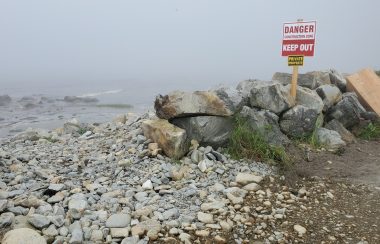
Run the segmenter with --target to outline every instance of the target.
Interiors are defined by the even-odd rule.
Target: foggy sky
[[[11,83],[23,84],[37,82],[61,83],[66,82],[104,82],[115,80],[148,83],[155,86],[174,82],[192,84],[205,83],[234,83],[249,78],[270,79],[275,71],[290,71],[285,58],[281,56],[282,23],[300,19],[317,21],[317,40],[314,58],[307,58],[301,72],[334,67],[343,72],[354,72],[363,67],[380,68],[380,1],[370,0],[363,1],[349,0],[267,1],[241,0],[237,1],[207,0],[150,0],[129,1],[125,0],[0,0],[0,83],[3,87]]]

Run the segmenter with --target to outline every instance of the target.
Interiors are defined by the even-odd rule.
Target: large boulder
[[[233,121],[231,117],[205,116],[198,116],[196,117],[176,118],[171,121],[171,123],[185,130],[186,130],[189,139],[194,139],[198,141],[201,145],[206,146],[210,145],[215,148],[227,145],[231,132],[233,128]]]
[[[282,115],[280,122],[280,127],[283,132],[287,135],[293,138],[301,138],[306,137],[312,134],[316,126],[318,117],[318,113],[315,109],[309,108],[301,105],[297,105],[286,112]]]
[[[5,106],[9,104],[9,102],[10,104],[12,100],[10,96],[8,95],[0,95],[0,106]]]
[[[319,113],[322,112],[323,108],[324,105],[322,100],[319,96],[315,91],[305,87],[297,86],[296,100],[296,104],[298,105],[302,105],[308,108],[310,108],[316,110],[318,114]],[[291,86],[290,84],[284,87],[288,90],[290,91]]]
[[[279,114],[295,105],[295,99],[289,95],[289,90],[279,83],[263,83],[256,86],[251,89],[250,106],[268,110],[274,113]]]
[[[327,111],[328,109],[337,103],[342,99],[342,94],[338,87],[333,85],[326,84],[326,85],[319,86],[316,90],[316,91],[323,101],[324,107],[323,106],[323,111]]]
[[[279,119],[277,115],[267,110],[259,110],[255,108],[251,108],[244,106],[240,112],[240,116],[247,121],[248,125],[255,131],[262,135],[263,137],[269,144],[278,146],[287,144],[290,142],[286,135],[282,133],[278,124],[278,119]]]
[[[336,150],[341,148],[345,146],[346,144],[342,139],[338,132],[321,127],[316,130],[316,139],[318,143],[322,145],[328,149],[332,150]]]
[[[20,229],[15,229],[10,231],[5,234],[3,239],[2,239],[1,243],[6,244],[45,244],[47,243],[45,239],[36,231],[28,228],[18,228]]]
[[[146,120],[142,122],[141,127],[146,138],[150,139],[155,142],[156,142],[166,155],[172,158],[178,159],[187,153],[190,145],[190,141],[188,139],[186,131],[169,123],[167,120],[160,119],[156,120]]]
[[[329,84],[331,83],[329,74],[328,72],[320,71],[312,71],[314,72],[309,72],[304,74],[300,74],[299,73],[297,82],[299,86],[305,87],[310,89],[314,89],[323,84]],[[284,85],[291,84],[292,76],[291,74],[279,72],[277,72],[273,75],[272,79],[273,81],[277,81],[283,84]]]
[[[335,119],[339,121],[345,128],[349,129],[356,125],[360,123],[360,119],[362,114],[366,114],[366,110],[364,108],[360,103],[355,93],[344,93],[341,101],[327,111],[326,121],[331,121],[329,120]]]
[[[155,108],[157,116],[162,119],[171,119],[179,117],[185,117],[199,115],[229,116],[233,113],[228,109],[226,105],[214,92],[202,91],[197,91],[190,93],[191,92],[174,91],[165,96],[159,95],[156,97],[155,104]]]
[[[243,94],[238,90],[232,87],[221,87],[217,89],[216,88],[215,92],[220,99],[225,103],[227,107],[231,112],[235,113],[241,110],[241,108],[245,105],[247,105],[247,101],[244,97],[243,99]]]
[[[350,143],[354,141],[355,141],[355,136],[349,131],[337,120],[333,119],[324,126],[327,129],[335,131],[339,133],[341,137],[346,143]]]
[[[343,75],[336,70],[334,69],[330,69],[329,75],[330,77],[331,84],[333,84],[337,86],[340,90],[342,93],[346,92],[347,81],[346,80]]]

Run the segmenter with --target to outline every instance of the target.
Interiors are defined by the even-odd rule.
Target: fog
[[[4,92],[10,86],[26,89],[41,84],[58,87],[64,85],[74,88],[78,83],[90,86],[94,84],[114,84],[119,82],[129,86],[174,87],[203,87],[221,83],[234,84],[241,80],[249,78],[270,79],[275,71],[290,71],[285,58],[281,56],[282,23],[300,19],[317,21],[317,36],[315,57],[305,59],[305,66],[299,70],[303,72],[334,67],[343,72],[353,72],[363,67],[380,68],[380,46],[379,16],[380,2],[371,0],[361,1],[349,0],[319,1],[260,1],[246,0],[234,1],[210,0],[174,1],[164,0],[156,1],[141,0],[137,1],[115,0],[111,1],[97,0],[67,0],[63,1],[45,0],[0,0],[0,84]]]

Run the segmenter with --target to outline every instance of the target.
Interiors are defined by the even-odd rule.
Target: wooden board
[[[380,79],[375,72],[371,69],[367,68],[360,71],[352,75],[346,77],[347,81],[347,90],[355,92],[358,96],[359,100],[366,109],[370,110],[376,113],[380,116]]]

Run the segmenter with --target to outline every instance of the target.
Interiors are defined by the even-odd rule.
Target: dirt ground
[[[345,180],[357,184],[365,184],[380,189],[380,141],[368,141],[357,139],[357,142],[348,145],[343,152],[335,153],[317,150],[312,150],[308,153],[305,151],[303,157],[298,157],[296,161],[295,170],[298,176],[305,177],[317,176],[337,181]]]

